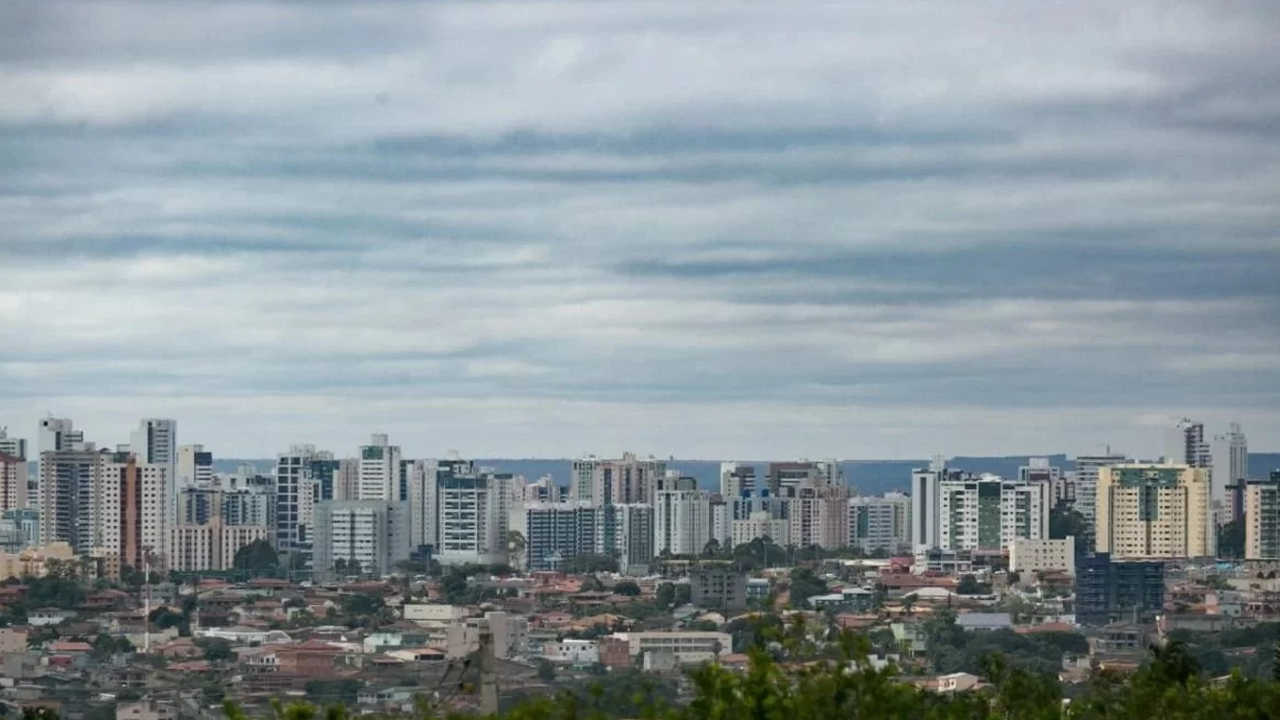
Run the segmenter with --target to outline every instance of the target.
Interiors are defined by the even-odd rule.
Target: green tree
[[[826,583],[816,576],[810,568],[795,568],[790,575],[790,602],[792,607],[802,609],[808,608],[808,598],[818,595],[826,594],[828,590]]]
[[[204,654],[204,659],[212,663],[231,660],[236,657],[230,642],[221,638],[202,638],[195,641],[196,645],[201,648]]]
[[[1238,518],[1223,525],[1218,531],[1217,541],[1218,545],[1218,557],[1237,559],[1244,558],[1245,532],[1244,518]]]
[[[655,600],[658,607],[663,609],[670,608],[674,602],[675,598],[675,583],[666,582],[659,585],[656,591]]]
[[[1064,539],[1069,536],[1074,538],[1074,548],[1077,558],[1086,555],[1092,545],[1093,532],[1088,520],[1080,513],[1074,509],[1068,501],[1064,500],[1054,506],[1050,513],[1049,531],[1051,539]]]
[[[612,589],[613,593],[624,596],[635,597],[641,595],[641,588],[635,581],[629,580],[624,580],[615,584]]]
[[[385,600],[380,596],[363,593],[357,593],[343,597],[342,605],[344,613],[350,616],[373,616],[381,612],[386,606]]]
[[[234,569],[248,572],[252,574],[262,574],[272,572],[278,569],[279,563],[277,553],[268,541],[261,539],[247,544],[236,551],[233,560]]]
[[[545,683],[551,683],[555,681],[556,677],[556,669],[554,664],[548,660],[544,659],[539,659],[537,666],[537,677]]]

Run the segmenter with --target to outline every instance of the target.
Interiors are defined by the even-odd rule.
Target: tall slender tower
[[[1249,465],[1247,439],[1239,423],[1230,423],[1228,434],[1215,436],[1211,444],[1213,466],[1212,483],[1213,499],[1215,503],[1226,503],[1227,488],[1249,478]]]

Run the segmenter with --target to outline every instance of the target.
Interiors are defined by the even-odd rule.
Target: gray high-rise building
[[[598,523],[601,517],[598,510],[588,501],[553,503],[535,502],[526,504],[524,510],[524,530],[527,569],[531,571],[546,571],[569,570],[574,557],[598,553]]]
[[[1211,444],[1211,451],[1213,466],[1212,481],[1212,498],[1215,503],[1226,503],[1227,497],[1226,488],[1249,478],[1249,464],[1247,440],[1240,423],[1230,423],[1228,434],[1215,436]]]
[[[1165,445],[1165,463],[1184,464],[1194,468],[1212,468],[1213,464],[1210,445],[1206,440],[1202,423],[1183,418],[1166,430]]]
[[[45,543],[66,541],[78,553],[88,553],[97,543],[94,534],[95,490],[102,476],[104,455],[91,448],[85,448],[81,442],[81,449],[43,452],[40,459],[40,523],[42,538]]]
[[[410,517],[408,504],[399,501],[369,500],[343,501],[323,501],[316,506],[314,517],[315,526],[313,567],[317,577],[325,578],[334,576],[340,568],[358,567],[360,573],[379,577],[394,571],[396,563],[409,559],[411,553],[410,538]]]

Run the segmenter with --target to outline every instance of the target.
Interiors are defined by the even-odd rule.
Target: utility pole
[[[489,716],[495,716],[498,711],[498,697],[496,665],[493,634],[491,628],[483,627],[480,634],[480,710],[482,715]]]

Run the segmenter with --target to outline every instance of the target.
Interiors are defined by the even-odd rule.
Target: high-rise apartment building
[[[0,455],[6,455],[26,461],[29,457],[28,453],[27,442],[24,438],[10,437],[6,427],[0,427]]]
[[[654,556],[654,506],[647,504],[620,504],[597,509],[601,518],[597,524],[602,532],[601,552],[617,559],[620,574],[641,575],[646,574]]]
[[[1112,453],[1109,447],[1104,454],[1077,456],[1074,461],[1075,468],[1070,475],[1075,487],[1075,496],[1074,509],[1081,514],[1091,528],[1096,528],[1097,518],[1097,494],[1099,471],[1103,468],[1128,462],[1125,455]],[[1088,543],[1092,548],[1092,537]]]
[[[865,554],[879,550],[893,553],[910,544],[910,496],[897,492],[890,492],[881,497],[856,496],[848,500],[849,545],[861,549]]]
[[[1244,495],[1245,537],[1245,559],[1253,561],[1280,561],[1280,470],[1270,472],[1269,478],[1264,480],[1251,480],[1245,483]]]
[[[180,524],[172,530],[170,544],[173,549],[169,569],[181,572],[227,571],[235,569],[235,556],[240,549],[259,540],[270,540],[270,529],[260,525],[228,525],[216,520],[206,524]]]
[[[256,540],[272,540],[270,527],[260,519],[265,516],[265,501],[275,499],[269,493],[255,492],[245,489],[226,491],[210,488],[191,487],[183,491],[179,501],[180,513],[179,523],[170,532],[170,569],[180,571],[222,571],[234,569],[235,554],[242,548]]]
[[[318,450],[311,444],[292,445],[288,452],[278,455],[275,473],[275,537],[274,542],[277,552],[283,555],[297,552],[305,558],[310,557],[312,546],[312,529],[314,522],[314,508],[318,497],[323,497],[322,481],[317,475],[323,476],[328,468],[328,477],[332,478],[336,466],[331,453]]]
[[[1195,468],[1211,468],[1213,464],[1210,445],[1206,440],[1202,423],[1183,418],[1166,430],[1165,447],[1165,464],[1183,464]]]
[[[757,488],[755,467],[752,465],[734,462],[726,462],[720,464],[720,494],[728,501],[747,493],[754,492]]]
[[[757,539],[766,539],[776,545],[784,547],[790,545],[790,524],[788,520],[775,517],[767,511],[756,511],[744,519],[735,519],[732,523],[732,539],[733,545],[746,545]]]
[[[509,473],[498,473],[486,468],[476,468],[470,461],[450,460],[437,463],[435,471],[434,498],[427,498],[427,507],[434,510],[433,525],[435,556],[442,564],[494,564],[507,562],[510,486],[513,476]]]
[[[846,547],[849,543],[848,502],[851,490],[845,485],[830,484],[823,474],[800,481],[796,486],[783,486],[783,491],[791,493],[789,541],[799,547],[816,547],[831,549]]]
[[[531,571],[545,571],[568,570],[574,557],[599,553],[598,539],[600,535],[598,523],[603,517],[602,511],[586,501],[571,501],[560,503],[533,502],[525,504],[524,511],[525,560],[527,569]]]
[[[269,528],[276,528],[276,496],[273,483],[270,478],[263,477],[267,484],[250,484],[240,488],[222,491],[222,518],[227,525],[238,526],[263,526]],[[274,542],[276,540],[274,533],[269,539]]]
[[[127,452],[103,453],[95,486],[93,509],[93,546],[115,555],[122,566],[140,568],[148,558],[156,565],[165,566],[170,550],[167,491],[170,486],[168,478],[169,465],[139,462],[135,454]]]
[[[132,432],[129,450],[136,456],[138,464],[161,466],[165,468],[167,486],[166,495],[168,505],[166,509],[166,522],[169,527],[177,524],[177,504],[180,487],[177,475],[177,459],[178,449],[175,420],[162,418],[145,418],[140,421],[137,429]],[[167,532],[163,538],[166,543],[168,539]]]
[[[315,509],[314,568],[316,575],[322,578],[332,577],[340,559],[344,567],[358,567],[361,573],[378,576],[392,572],[396,563],[410,558],[409,508],[406,502],[377,500],[323,501]]]
[[[654,506],[654,555],[699,555],[711,538],[712,524],[710,497],[708,493],[697,488],[696,480],[692,478],[664,479],[657,490]]]
[[[71,419],[47,417],[40,420],[37,446],[38,452],[42,455],[46,452],[83,449],[84,441],[84,435],[82,431],[76,431]]]
[[[360,458],[358,488],[358,495],[360,500],[376,500],[399,501],[401,497],[401,447],[390,445],[388,436],[384,434],[372,434],[370,444],[360,448]]]
[[[911,543],[914,548],[937,548],[941,540],[941,507],[940,503],[941,483],[949,476],[945,460],[940,456],[935,456],[928,468],[913,469],[911,481],[911,519],[910,523]]]
[[[767,475],[767,489],[775,495],[780,494],[783,488],[796,487],[807,480],[830,485],[843,487],[847,484],[840,463],[834,459],[815,462],[803,460],[796,462],[776,462],[768,464]]]
[[[203,445],[193,444],[179,446],[177,450],[176,468],[178,484],[181,489],[189,486],[210,487],[213,483],[213,458],[212,453],[205,450]]]
[[[525,502],[562,502],[566,500],[566,488],[557,485],[552,476],[546,475],[533,482],[526,482],[520,490],[520,498]]]
[[[1077,559],[1075,590],[1077,622],[1084,625],[1100,626],[1120,620],[1132,620],[1136,617],[1141,621],[1163,610],[1165,597],[1164,565],[1162,561],[1121,561],[1103,552]]]
[[[1015,480],[1007,480],[994,475],[985,474],[979,477],[968,476],[942,481],[940,488],[940,547],[947,550],[1008,549],[1015,538],[1042,539],[1049,537],[1048,526],[1052,488],[1046,483],[1025,484]]]
[[[78,448],[43,452],[40,459],[39,478],[41,532],[45,543],[66,542],[79,554],[88,554],[95,546],[94,526],[96,492],[102,472],[103,455],[81,440],[73,444]]]
[[[1224,504],[1228,502],[1227,487],[1249,478],[1249,464],[1247,440],[1240,423],[1230,423],[1228,434],[1215,436],[1211,444],[1211,456],[1213,464],[1212,487],[1212,498],[1215,504]]]
[[[652,503],[659,480],[666,474],[666,462],[652,457],[645,459],[638,458],[634,453],[625,452],[621,460],[607,460],[590,457],[573,461],[571,472],[569,500],[593,502],[597,507],[612,504]]]
[[[1211,470],[1180,464],[1125,464],[1105,467],[1099,469],[1096,544],[1098,553],[1108,553],[1114,558],[1197,558],[1214,557],[1216,548],[1216,535],[1210,498],[1209,478]]]
[[[0,452],[0,513],[28,507],[27,463],[23,457]]]

